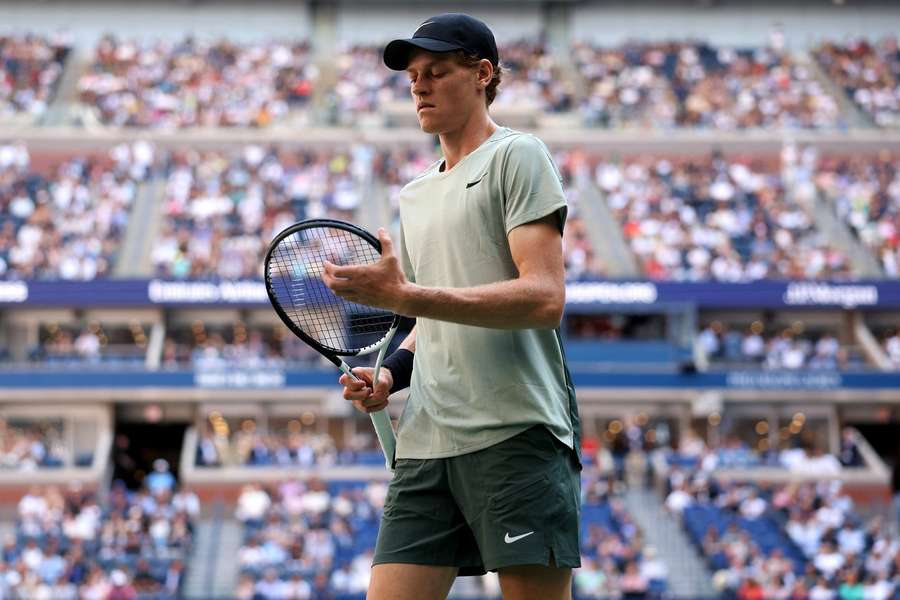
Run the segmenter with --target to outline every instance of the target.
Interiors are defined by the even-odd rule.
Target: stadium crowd
[[[244,542],[237,555],[237,565],[241,572],[235,593],[236,600],[289,598],[293,599],[326,598],[339,594],[364,593],[367,588],[375,538],[386,491],[385,483],[370,482],[327,486],[317,479],[306,482],[288,480],[269,490],[258,484],[246,485],[238,499],[235,516],[244,526]]]
[[[855,512],[852,500],[841,492],[841,484],[835,480],[803,485],[796,483],[766,487],[745,483],[720,483],[709,473],[702,470],[684,471],[675,469],[669,475],[670,493],[665,506],[680,517],[691,538],[701,551],[714,573],[713,583],[724,595],[742,600],[784,599],[828,600],[842,598],[868,598],[886,600],[893,597],[900,569],[900,542],[893,531],[877,518],[865,521]]]
[[[196,457],[196,465],[206,467],[241,466],[258,467],[275,466],[279,467],[306,468],[317,466],[329,466],[354,462],[361,448],[358,443],[348,444],[338,447],[333,438],[327,434],[302,431],[300,421],[292,421],[284,428],[264,431],[251,419],[246,419],[234,430],[214,428],[205,430],[198,441]],[[383,455],[377,449],[374,464],[383,464]]]
[[[241,44],[226,40],[207,42],[188,37],[176,42],[124,40],[109,35],[102,38],[95,48],[93,61],[78,83],[81,103],[97,112],[97,119],[105,125],[131,127],[177,129],[192,127],[264,127],[287,116],[291,110],[302,111],[309,103],[318,71],[311,62],[308,45],[300,41]]]
[[[180,279],[188,278],[201,279],[216,277],[226,279],[255,278],[261,276],[262,259],[269,242],[279,231],[301,219],[330,216],[350,221],[360,201],[362,187],[371,170],[372,152],[368,146],[355,147],[351,152],[302,151],[295,153],[250,144],[240,152],[196,151],[174,152],[168,160],[163,209],[165,214],[162,230],[152,249],[152,258],[158,275]]]
[[[503,70],[501,90],[492,106],[499,107],[525,107],[544,112],[566,112],[574,107],[574,93],[572,83],[564,77],[544,42],[537,39],[523,39],[501,45],[499,51]],[[346,124],[353,121],[355,116],[380,111],[390,101],[408,101],[410,96],[410,83],[406,73],[391,71],[384,66],[382,59],[383,46],[352,45],[342,50],[337,57],[338,80],[329,94],[329,120]]]
[[[100,363],[139,366],[143,365],[146,357],[148,340],[145,329],[135,321],[127,327],[114,324],[104,326],[98,321],[91,321],[84,325],[69,323],[50,323],[40,327],[38,344],[29,350],[28,357],[29,361],[50,364],[75,366]]]
[[[632,41],[613,46],[600,46],[579,40],[569,50],[573,71],[568,71],[539,36],[501,42],[500,51],[505,75],[496,106],[528,106],[545,113],[580,113],[585,124],[614,128],[698,128],[722,130],[771,129],[833,129],[847,126],[837,101],[812,67],[784,48],[783,35],[773,35],[769,44],[744,48],[717,46],[700,40]],[[177,129],[195,127],[263,127],[288,119],[304,125],[313,121],[313,94],[322,75],[305,38],[247,43],[226,39],[202,40],[189,36],[171,42],[142,38],[122,39],[106,34],[92,48],[92,60],[77,82],[80,105],[98,122],[108,126]],[[900,113],[898,38],[894,36],[875,41],[824,42],[811,52],[832,84],[860,107],[877,126],[896,127]],[[49,36],[22,33],[0,36],[0,116],[23,113],[38,116],[46,112],[72,46],[72,35],[62,32]],[[346,125],[382,109],[387,102],[409,97],[407,75],[387,70],[381,62],[381,45],[346,45],[335,53],[333,83],[323,95],[320,114],[325,123]]]
[[[52,100],[58,82],[62,75],[65,62],[71,48],[71,35],[62,31],[49,36],[17,32],[0,35],[0,118],[5,119],[22,114],[35,118],[43,116]]]
[[[179,597],[187,558],[192,544],[193,522],[199,512],[199,501],[193,492],[173,489],[170,479],[153,479],[152,474],[145,489],[131,493],[118,483],[114,484],[107,498],[101,504],[96,493],[73,484],[65,489],[53,486],[32,489],[19,500],[16,531],[4,539],[0,554],[0,596],[7,598],[30,598],[48,600],[82,600],[133,599],[139,596],[165,599]]]
[[[410,96],[409,80],[406,73],[388,70],[383,63],[382,47],[369,45],[350,45],[340,51],[336,58],[337,81],[327,94],[329,120],[336,123],[344,123],[351,122],[360,115],[378,112],[386,103],[396,100],[408,100]]]
[[[886,151],[876,155],[847,157],[827,156],[820,160],[815,169],[814,182],[822,198],[829,203],[840,219],[850,225],[852,230],[871,251],[880,264],[885,276],[892,278],[900,278],[900,158],[894,154]]]
[[[883,38],[875,43],[861,38],[848,43],[826,42],[814,51],[816,58],[827,72],[829,76],[879,127],[900,127],[900,50],[897,36]]]
[[[322,363],[322,356],[281,327],[250,327],[239,321],[228,328],[217,328],[197,322],[189,327],[172,327],[163,343],[161,362],[164,368],[177,368],[187,366],[210,369],[218,369],[237,366],[244,368],[275,367],[290,365],[312,366]]]
[[[835,129],[847,125],[838,103],[810,66],[798,59],[774,36],[771,44],[749,48],[718,47],[702,41],[630,42],[607,47],[576,41],[569,50],[575,74],[568,74],[542,38],[525,38],[500,44],[504,77],[496,107],[527,106],[545,113],[579,112],[586,124],[614,128],[701,128],[722,130],[769,129]],[[202,41],[189,37],[170,42],[104,37],[95,45],[93,61],[77,84],[81,101],[104,125],[155,128],[216,127],[263,127],[291,116],[310,123],[314,88],[321,77],[306,40],[239,43],[225,39]],[[898,77],[897,38],[887,38],[876,43],[860,40],[845,45],[828,41],[812,52],[831,80],[870,115],[877,125],[896,126],[900,100],[896,90]],[[322,112],[325,122],[345,125],[383,109],[388,102],[407,99],[410,85],[404,73],[387,70],[381,62],[381,45],[346,45],[337,52],[333,66],[335,83],[323,96]],[[7,37],[11,81],[29,82],[12,95],[21,109],[40,114],[61,70],[68,43],[28,36],[17,41]]]
[[[713,155],[699,160],[644,156],[617,163],[576,148],[554,152],[571,206],[564,241],[568,279],[587,280],[603,277],[607,270],[595,253],[579,204],[586,183],[593,178],[618,222],[644,273],[652,279],[738,281],[764,279],[847,279],[854,270],[847,256],[819,231],[801,201],[819,194],[852,228],[877,257],[886,276],[895,278],[900,271],[900,182],[895,156],[885,153],[876,159],[819,157],[812,150],[785,150],[780,171],[772,158],[750,160]],[[317,152],[248,145],[237,151],[174,151],[164,160],[163,223],[150,255],[157,277],[238,279],[259,277],[265,246],[276,232],[299,219],[327,216],[355,220],[366,186],[384,184],[396,214],[398,190],[436,158],[434,152],[411,148],[382,151],[358,143],[346,151]],[[21,144],[0,145],[0,271],[7,278],[95,279],[110,276],[139,185],[156,173],[155,148],[144,142],[114,146],[107,157],[78,156],[63,161],[50,176],[32,169],[29,151]]]
[[[617,47],[603,48],[583,43],[574,46],[573,55],[578,72],[586,81],[588,93],[580,104],[586,123],[607,127],[631,127],[669,129],[675,127],[694,127],[727,130],[762,128],[774,129],[791,128],[811,129],[833,128],[842,124],[837,103],[814,77],[808,68],[799,64],[784,50],[772,46],[741,50],[712,46],[699,42],[629,43]]]
[[[581,553],[582,567],[574,571],[574,588],[579,598],[663,598],[667,588],[668,568],[658,555],[656,548],[644,541],[643,534],[628,512],[620,487],[613,478],[591,477],[583,480],[582,528]]]
[[[139,183],[148,177],[154,158],[154,148],[146,142],[113,145],[107,156],[80,156],[63,160],[48,173],[32,169],[29,150],[22,144],[0,145],[0,277],[7,279],[50,279],[87,280],[106,277],[111,274]]]
[[[655,279],[739,282],[768,278],[785,279],[848,278],[852,271],[847,257],[814,228],[810,215],[786,193],[784,182],[775,167],[761,160],[728,159],[715,154],[703,159],[636,158],[623,163],[600,161],[595,168],[595,179],[608,204],[621,224],[626,238],[648,277]]]
[[[40,468],[59,467],[63,465],[68,454],[64,443],[61,426],[55,426],[51,424],[11,424],[7,419],[0,419],[0,469],[7,470],[22,470],[29,471]]]
[[[844,468],[856,468],[864,465],[856,433],[853,429],[846,429],[842,432],[841,447],[838,455],[829,454],[812,441],[804,440],[798,428],[794,434],[788,429],[790,437],[782,440],[783,448],[761,450],[759,446],[753,448],[736,433],[724,434],[716,443],[708,442],[690,430],[680,440],[677,448],[661,448],[666,462],[674,471],[692,470],[711,476],[716,469],[741,469],[765,466],[784,468],[798,473],[837,474]],[[679,488],[673,485],[673,491],[667,496],[666,504],[673,512],[680,512],[691,499],[684,494],[686,486]],[[768,447],[767,439],[763,447]],[[799,424],[806,421],[795,421]]]
[[[326,598],[341,594],[363,594],[367,587],[378,522],[384,502],[386,487],[384,483],[366,482],[327,485],[314,479],[306,483],[289,480],[268,489],[256,483],[245,486],[238,500],[235,516],[244,524],[244,543],[237,555],[241,574],[236,593],[237,599],[266,598]],[[575,589],[581,598],[651,597],[666,590],[667,568],[659,559],[654,548],[645,545],[640,531],[626,511],[623,501],[605,480],[592,480],[584,488],[582,567],[575,572]],[[500,594],[494,578],[461,578],[454,588],[454,597],[496,597]]]
[[[805,332],[801,323],[785,328],[778,333],[766,332],[762,322],[757,320],[744,329],[729,327],[719,321],[713,321],[703,328],[698,335],[700,345],[707,357],[714,363],[723,363],[733,366],[737,365],[760,366],[766,369],[816,369],[843,370],[864,365],[865,361],[856,350],[840,342],[833,333],[825,331],[818,335],[811,335]]]
[[[503,70],[500,92],[492,105],[498,107],[527,107],[546,113],[561,113],[573,110],[575,103],[575,86],[564,75],[560,66],[550,52],[545,42],[537,39],[524,39],[501,45],[499,53]]]

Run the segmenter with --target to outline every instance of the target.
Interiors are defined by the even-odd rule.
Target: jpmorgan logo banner
[[[851,308],[859,306],[874,306],[878,304],[879,298],[878,288],[874,285],[837,285],[822,283],[802,282],[802,283],[789,283],[783,297],[786,305],[840,306],[846,308]]]

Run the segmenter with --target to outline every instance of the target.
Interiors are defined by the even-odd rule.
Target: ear
[[[481,59],[478,66],[477,73],[477,81],[484,87],[488,87],[493,76],[494,67],[488,59]]]

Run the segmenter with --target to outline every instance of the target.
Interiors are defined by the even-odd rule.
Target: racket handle
[[[386,409],[384,409],[369,414],[372,422],[378,439],[385,456],[386,467],[393,472],[392,463],[395,455],[396,443],[395,435],[391,421]],[[359,380],[359,377],[352,373],[351,369],[345,362],[341,361],[340,367],[341,371],[354,379]]]

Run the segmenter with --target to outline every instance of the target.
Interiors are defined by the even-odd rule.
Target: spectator
[[[170,157],[164,203],[166,220],[152,251],[153,259],[158,275],[179,279],[200,278],[242,279],[260,277],[263,257],[269,241],[281,230],[300,219],[327,216],[351,221],[361,198],[367,170],[354,161],[359,154],[339,152],[301,152],[294,155],[271,148],[248,146],[240,153],[204,152],[176,152]]]
[[[837,104],[806,68],[796,63],[790,55],[778,46],[740,50],[714,47],[706,43],[686,41],[657,43],[627,43],[613,48],[601,48],[577,43],[572,51],[578,71],[586,80],[589,92],[581,106],[588,123],[608,127],[669,128],[676,126],[712,128],[726,130],[757,128],[828,128],[842,125]]]
[[[0,273],[9,279],[58,278],[73,280],[88,280],[109,276],[128,220],[130,207],[136,196],[138,183],[149,174],[142,161],[152,160],[152,148],[137,142],[132,148],[115,146],[108,156],[75,157],[61,162],[51,173],[31,171],[27,150],[14,146],[12,153],[19,157],[0,162],[0,214],[9,215],[0,221]]]
[[[821,45],[815,52],[816,59],[826,70],[831,78],[872,118],[876,125],[883,127],[893,127],[900,124],[900,64],[897,36],[889,36],[874,44],[864,39],[858,39],[846,44],[828,42]]]
[[[55,90],[62,73],[65,60],[71,48],[71,36],[65,32],[59,32],[50,36],[21,33],[0,35],[0,117],[7,118],[22,114],[35,118],[44,114],[53,98]]]
[[[766,278],[823,278],[848,276],[849,268],[846,258],[813,229],[811,220],[804,210],[784,196],[784,183],[773,167],[764,161],[727,161],[715,155],[701,161],[670,161],[666,159],[646,158],[619,164],[599,162],[595,169],[595,179],[648,277],[656,279],[738,281],[751,281]]]
[[[176,129],[191,127],[263,127],[285,118],[292,109],[303,110],[309,102],[318,73],[310,58],[307,44],[273,42],[242,45],[223,40],[212,43],[201,42],[188,37],[177,42],[161,41],[154,44],[144,44],[133,41],[122,41],[107,35],[98,42],[93,62],[77,83],[81,101],[95,112],[98,119],[103,125]]]
[[[153,461],[153,470],[147,477],[146,485],[151,494],[155,496],[165,493],[170,493],[173,489],[175,485],[175,479],[173,475],[170,471],[168,462],[164,459],[158,458]]]

